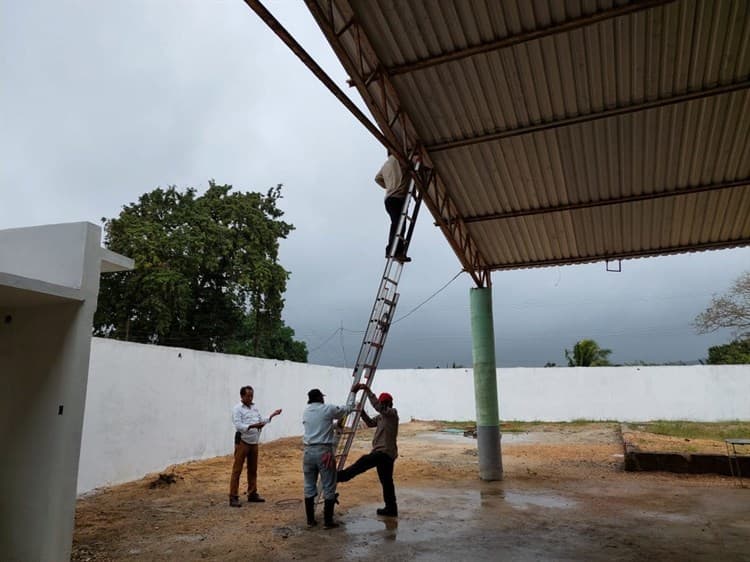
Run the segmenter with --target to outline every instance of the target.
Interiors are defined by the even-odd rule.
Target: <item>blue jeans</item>
[[[327,452],[334,454],[333,445],[312,445],[310,446],[305,446],[303,457],[304,491],[304,496],[307,498],[313,497],[317,495],[317,486],[318,476],[320,476],[323,492],[324,499],[329,500],[335,500],[336,488],[336,472],[335,468],[332,470],[325,467],[322,461],[323,454]]]

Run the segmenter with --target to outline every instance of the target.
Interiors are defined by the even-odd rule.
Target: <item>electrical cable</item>
[[[337,328],[328,338],[319,345],[314,348],[310,350],[308,350],[308,354],[312,353],[312,352],[316,351],[328,343],[335,335],[341,331],[341,328]]]
[[[450,281],[449,281],[425,300],[407,313],[400,317],[394,320],[391,324],[392,325],[406,318],[415,312],[424,305],[450,285],[456,279],[464,272],[462,268]]]
[[[459,270],[457,274],[455,275],[446,283],[426,299],[402,316],[393,321],[391,324],[392,325],[406,318],[415,312],[445,289],[463,273],[463,270]],[[365,331],[345,329],[343,325],[339,328],[338,328],[322,343],[316,347],[308,351],[308,354],[318,350],[322,347],[339,332],[341,333],[341,338],[342,352],[343,350],[343,333],[345,332],[355,334],[363,334]],[[345,355],[344,358],[346,362]]]

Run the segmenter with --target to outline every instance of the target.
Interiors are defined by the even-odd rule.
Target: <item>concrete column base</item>
[[[479,462],[479,471],[480,479],[486,481],[497,481],[503,479],[503,475],[501,445],[501,435],[498,424],[493,426],[477,426],[477,439]]]

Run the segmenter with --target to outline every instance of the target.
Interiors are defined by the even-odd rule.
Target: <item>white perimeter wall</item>
[[[301,419],[309,388],[318,387],[326,394],[326,402],[345,403],[351,374],[348,369],[217,354],[173,348],[151,346],[93,338],[78,484],[79,494],[104,485],[133,480],[177,463],[229,454],[233,447],[232,406],[239,401],[239,387],[248,384],[254,387],[257,406],[264,415],[279,407],[285,411],[263,430],[262,442],[302,434]],[[668,419],[701,421],[750,420],[750,366],[687,366],[683,367],[639,367],[498,369],[499,412],[502,420],[543,421],[568,421],[579,419],[637,421]],[[393,394],[402,422],[414,419],[467,421],[475,419],[472,369],[378,370],[374,385],[375,392],[387,390]]]

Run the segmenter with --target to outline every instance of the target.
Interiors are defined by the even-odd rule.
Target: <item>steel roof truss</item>
[[[489,269],[459,212],[441,180],[432,168],[428,152],[423,147],[408,116],[401,109],[400,100],[386,73],[382,71],[379,60],[355,16],[348,0],[306,0],[306,4],[350,77],[350,83],[355,85],[390,145],[398,147],[395,153],[402,163],[410,167],[412,155],[419,156],[426,167],[431,170],[429,174],[415,174],[424,201],[464,268],[472,277],[478,286],[489,286],[490,278]]]
[[[676,95],[634,104],[620,106],[593,113],[572,116],[561,119],[493,132],[472,137],[459,138],[430,144],[425,148],[432,152],[444,151],[477,144],[485,143],[537,132],[580,124],[675,104],[686,103],[691,101],[745,90],[750,88],[750,80],[744,80],[736,83],[718,86],[701,90],[691,91]]]
[[[603,21],[631,14],[674,2],[676,0],[634,0],[633,2],[579,17],[545,27],[527,31],[449,52],[393,66],[387,69],[388,74],[392,76],[407,73],[493,51],[499,50],[542,38],[599,23]]]
[[[681,196],[710,191],[739,188],[750,186],[750,178],[740,180],[711,184],[692,186],[660,192],[636,194],[596,201],[579,202],[540,208],[519,210],[482,215],[464,217],[464,222],[468,224],[488,221],[508,219],[526,216],[548,214],[595,207],[611,206],[642,201]]]

